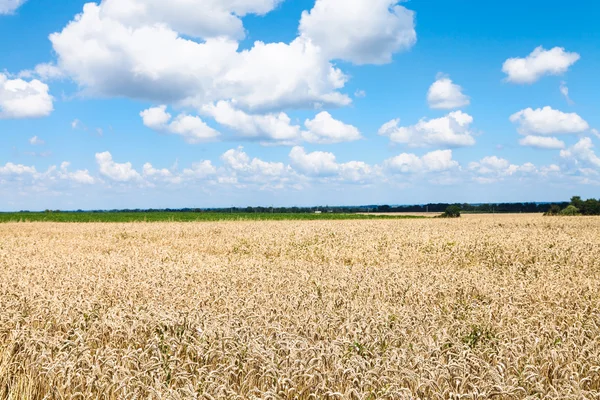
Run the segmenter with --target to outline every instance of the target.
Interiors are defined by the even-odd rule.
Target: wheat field
[[[7,399],[568,399],[600,398],[600,218],[551,218],[520,216],[471,216],[458,220],[307,221],[259,222],[90,224],[16,223],[0,224],[0,398]]]

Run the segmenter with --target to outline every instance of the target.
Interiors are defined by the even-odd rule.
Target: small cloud
[[[567,82],[562,81],[559,88],[561,93],[565,98],[568,104],[570,105],[575,104],[569,96],[569,89],[566,83]]]
[[[358,98],[362,98],[366,97],[366,92],[363,90],[357,90],[354,94],[355,97]]]
[[[85,128],[80,120],[76,119],[72,121],[71,124],[72,129],[76,130],[81,129],[85,129]]]
[[[102,128],[98,128],[97,127],[96,132],[99,136],[103,136],[104,131],[103,130]]]
[[[41,145],[40,146],[45,144],[45,141],[41,139],[37,136],[35,136],[29,139],[29,143],[34,146],[39,145]]]

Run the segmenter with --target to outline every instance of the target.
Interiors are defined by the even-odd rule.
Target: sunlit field
[[[423,219],[332,221],[244,221],[189,223],[0,223],[0,398],[19,399],[515,399],[600,399],[600,217],[549,218],[537,215],[471,216],[455,220]]]

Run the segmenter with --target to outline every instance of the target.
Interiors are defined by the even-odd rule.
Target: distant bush
[[[573,216],[580,215],[580,210],[576,207],[572,205],[570,205],[559,213],[562,216]]]
[[[460,218],[461,216],[461,210],[459,206],[453,205],[448,207],[447,207],[446,211],[439,217],[443,218]]]

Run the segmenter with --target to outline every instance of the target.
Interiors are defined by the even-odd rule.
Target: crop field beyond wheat
[[[600,218],[547,218],[536,216],[471,216],[457,220],[427,219],[335,221],[275,221],[101,224],[15,223],[0,224],[0,399],[261,399],[573,399],[600,398]]]

